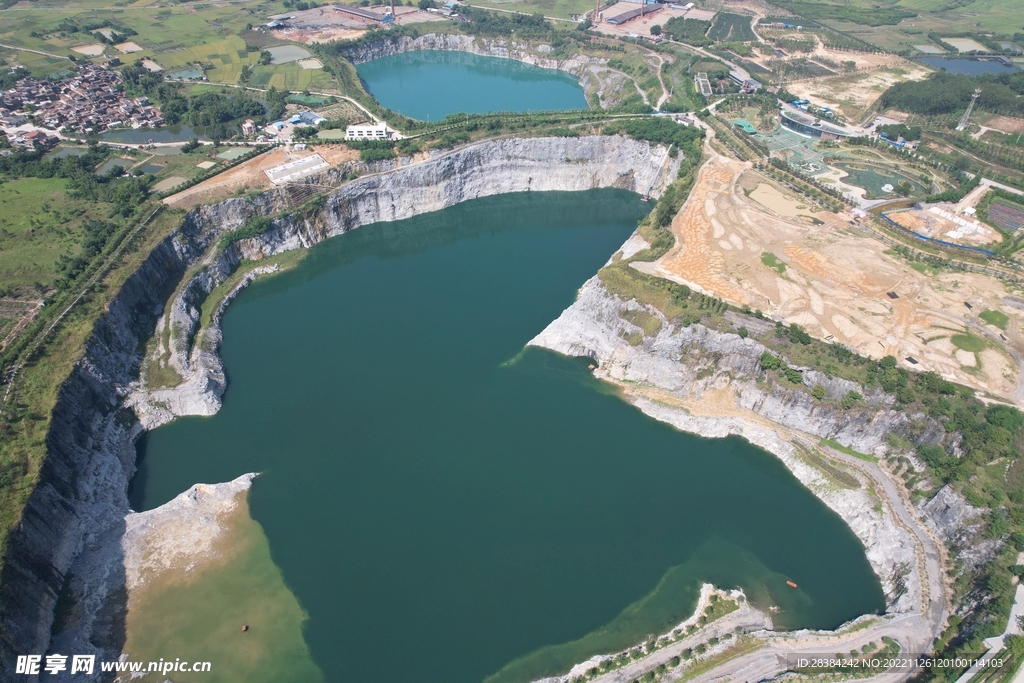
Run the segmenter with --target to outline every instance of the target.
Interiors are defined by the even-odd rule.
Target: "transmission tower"
[[[967,109],[961,118],[956,128],[957,131],[963,131],[967,126],[970,115],[977,100],[981,93],[981,88],[976,88]]]

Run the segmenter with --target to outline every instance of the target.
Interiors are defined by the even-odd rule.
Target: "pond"
[[[104,132],[100,137],[104,140],[137,144],[143,144],[157,142],[170,142],[187,141],[202,134],[200,129],[194,129],[187,125],[176,125],[160,128],[118,129]]]
[[[312,54],[304,48],[294,45],[284,45],[280,46],[267,48],[271,55],[271,64],[282,64],[310,58]]]
[[[190,67],[188,68],[174,71],[166,74],[167,78],[187,80],[201,80],[203,77],[203,71],[197,67]]]
[[[436,121],[454,113],[521,112],[549,110],[587,109],[587,104],[583,89],[575,77],[565,72],[537,67],[513,60],[461,52],[435,51],[416,51],[389,56],[359,65],[357,71],[367,90],[384,106],[411,118]]]
[[[650,207],[625,190],[599,190],[582,193],[526,193],[479,199],[405,221],[367,226],[314,246],[297,268],[246,288],[225,315],[223,354],[230,383],[222,410],[212,418],[181,419],[149,434],[140,446],[141,462],[131,495],[134,510],[151,509],[199,482],[228,481],[245,472],[260,471],[249,497],[253,516],[266,532],[272,557],[310,620],[302,631],[325,681],[523,683],[562,671],[598,652],[613,652],[678,624],[692,612],[701,581],[743,589],[782,628],[831,628],[859,615],[885,609],[883,595],[856,536],[774,457],[737,438],[710,440],[693,437],[643,415],[587,372],[587,362],[523,346],[573,301],[576,291],[616,250]],[[195,659],[216,659],[217,639],[192,633],[209,650]]]
[[[850,175],[843,178],[843,182],[865,189],[865,198],[869,200],[883,198],[888,198],[900,196],[895,190],[899,182],[909,183],[911,188],[909,194],[915,195],[924,193],[928,189],[922,182],[897,171],[893,169],[861,161],[845,161],[829,158],[828,163],[835,168],[845,171]],[[892,190],[885,190],[888,185]]]
[[[217,154],[217,158],[228,160],[235,160],[253,151],[253,148],[247,147],[237,147],[233,146],[225,149]]]
[[[45,155],[43,159],[57,159],[72,156],[82,156],[88,152],[87,148],[79,147],[69,147],[59,146],[53,150],[52,150]]]
[[[115,167],[128,168],[134,165],[134,161],[116,157],[114,158],[109,158],[100,165],[95,172],[98,175],[103,175]]]

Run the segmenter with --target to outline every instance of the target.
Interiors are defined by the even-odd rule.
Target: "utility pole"
[[[592,22],[595,26],[599,22],[600,12],[600,4],[601,0],[595,0],[595,11]]]
[[[974,93],[966,111],[960,120],[956,128],[957,131],[963,131],[967,126],[970,115],[975,104],[982,91],[978,87]]]

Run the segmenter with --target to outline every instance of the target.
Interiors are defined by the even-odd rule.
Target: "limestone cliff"
[[[48,455],[18,527],[11,534],[0,581],[0,679],[11,678],[16,654],[41,654],[58,645],[70,651],[115,658],[123,644],[125,560],[109,562],[110,541],[124,536],[129,506],[126,489],[135,471],[135,441],[146,430],[182,414],[210,414],[218,409],[225,382],[217,351],[219,330],[206,330],[204,345],[192,344],[200,299],[233,271],[240,258],[255,258],[309,245],[365,224],[404,218],[449,207],[467,199],[511,192],[619,187],[657,195],[675,176],[678,165],[665,148],[617,137],[509,139],[469,146],[419,164],[395,168],[394,163],[339,187],[315,214],[297,213],[275,220],[267,234],[235,243],[219,254],[213,249],[222,235],[257,215],[272,215],[290,208],[289,193],[278,189],[252,198],[238,198],[192,210],[181,226],[158,245],[110,303],[59,395],[47,441]],[[155,397],[144,391],[139,381],[145,347],[166,307],[170,307],[174,363],[186,377],[180,387]],[[181,282],[186,273],[197,273],[187,282]]]
[[[867,556],[888,595],[890,612],[908,612],[921,603],[921,583],[913,536],[886,510],[869,484],[862,479],[858,487],[845,485],[820,466],[820,457],[813,454],[820,438],[830,438],[864,453],[885,454],[889,432],[923,443],[939,442],[945,434],[943,428],[925,415],[911,415],[889,408],[890,399],[880,392],[869,392],[858,385],[805,368],[802,376],[809,387],[821,383],[835,399],[854,389],[866,394],[871,406],[845,411],[834,402],[820,402],[801,390],[761,382],[759,359],[767,348],[753,338],[715,331],[697,323],[683,328],[668,321],[657,309],[608,293],[597,276],[584,284],[575,303],[529,343],[570,355],[591,357],[599,363],[597,375],[624,385],[627,397],[642,411],[682,430],[714,438],[736,434],[778,456],[796,477],[842,517],[865,545]],[[644,331],[626,319],[638,309],[661,320],[660,330],[636,345],[630,343],[631,335]]]

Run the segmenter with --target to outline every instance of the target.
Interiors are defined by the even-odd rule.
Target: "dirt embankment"
[[[228,170],[165,199],[164,203],[174,208],[190,209],[203,204],[211,203],[254,190],[269,189],[272,185],[265,171],[276,166],[313,154],[318,154],[333,165],[358,159],[359,153],[342,145],[320,145],[300,151],[278,148],[271,152],[259,155]]]

